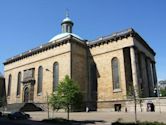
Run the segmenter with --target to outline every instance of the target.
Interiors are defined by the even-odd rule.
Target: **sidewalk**
[[[119,118],[121,121],[128,122],[133,122],[134,120],[134,112],[130,113],[132,112],[127,113],[121,112],[87,112],[89,113],[83,112],[78,112],[74,113],[70,113],[70,120],[87,121],[87,120],[92,121],[104,121],[105,123],[109,123],[109,124],[118,120]],[[139,112],[138,114],[137,112],[138,120],[141,121],[151,121],[165,122],[166,124],[166,114],[165,112],[160,114],[161,113],[151,112]],[[32,118],[32,120],[36,120],[38,121],[49,118],[48,117],[48,113],[46,112],[28,112],[28,114],[30,114]],[[50,118],[58,117],[63,118],[67,118],[67,113],[65,113],[55,112],[54,115],[51,112],[50,114]]]

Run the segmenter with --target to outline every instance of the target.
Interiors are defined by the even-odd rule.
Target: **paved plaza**
[[[103,124],[109,124],[118,120],[119,118],[122,121],[126,122],[130,122],[134,121],[134,112],[124,113],[126,112],[87,112],[89,113],[83,112],[78,112],[76,113],[70,113],[70,118],[71,120],[86,121],[94,121],[96,125]],[[155,121],[162,122],[166,123],[166,112],[161,113],[157,112],[139,112],[137,113],[138,117],[138,120],[141,121]],[[41,121],[40,120],[48,118],[48,113],[46,112],[31,112],[29,113],[32,117],[32,121],[33,120]],[[57,117],[63,118],[67,118],[67,113],[65,113],[55,112],[54,114],[50,113],[50,118]]]

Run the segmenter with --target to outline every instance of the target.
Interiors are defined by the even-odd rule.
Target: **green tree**
[[[137,122],[137,103],[141,104],[140,105],[141,111],[142,113],[142,104],[143,100],[139,98],[143,96],[142,95],[143,90],[139,89],[137,86],[133,86],[133,83],[129,83],[127,91],[127,97],[132,100],[134,101],[134,106],[135,120],[136,124]]]
[[[2,106],[2,110],[4,114],[4,112],[6,104],[6,100],[5,102],[6,98],[5,97],[1,97],[0,100],[0,109]]]
[[[70,110],[72,106],[75,107],[77,103],[77,107],[79,105],[81,105],[82,97],[82,95],[78,86],[74,80],[73,82],[72,78],[71,80],[67,74],[64,79],[61,82],[60,80],[60,85],[59,83],[57,89],[53,92],[49,98],[49,102],[53,109],[54,110],[64,109],[67,110],[67,118],[69,121],[69,116]]]
[[[160,93],[162,97],[165,97],[166,95],[166,88],[160,88]]]

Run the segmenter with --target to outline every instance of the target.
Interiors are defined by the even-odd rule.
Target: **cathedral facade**
[[[84,96],[84,101],[86,106],[93,110],[97,109],[97,110],[105,108],[112,108],[116,106],[125,107],[126,104],[124,100],[128,100],[128,94],[130,86],[133,86],[136,96],[140,96],[144,98],[155,96],[153,91],[157,83],[157,79],[155,65],[155,53],[153,50],[138,33],[131,28],[118,32],[112,34],[108,36],[102,37],[92,41],[85,40],[71,31],[74,24],[70,18],[66,17],[61,24],[63,32],[55,36],[47,43],[8,59],[4,63],[4,68],[6,83],[7,100],[8,104],[32,102],[35,103],[46,103],[46,96],[52,93],[58,85],[59,81],[63,79],[67,75],[77,82]],[[138,92],[141,91],[141,94]]]

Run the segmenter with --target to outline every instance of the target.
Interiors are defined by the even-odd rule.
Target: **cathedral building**
[[[127,100],[130,86],[133,86],[136,95],[143,98],[155,96],[153,91],[156,86],[157,82],[155,63],[155,53],[151,47],[147,43],[135,30],[131,28],[118,32],[113,33],[107,36],[101,37],[93,41],[88,41],[73,33],[72,30],[74,24],[68,16],[61,22],[62,33],[56,35],[46,43],[39,46],[39,47],[32,49],[8,59],[4,63],[4,69],[6,84],[7,100],[8,104],[21,103],[25,103],[29,102],[34,103],[46,103],[46,96],[52,93],[58,85],[59,81],[63,79],[67,75],[77,82],[84,96],[84,100],[86,107],[88,106],[90,110],[110,109],[118,107],[125,107],[127,104],[125,100]]]

